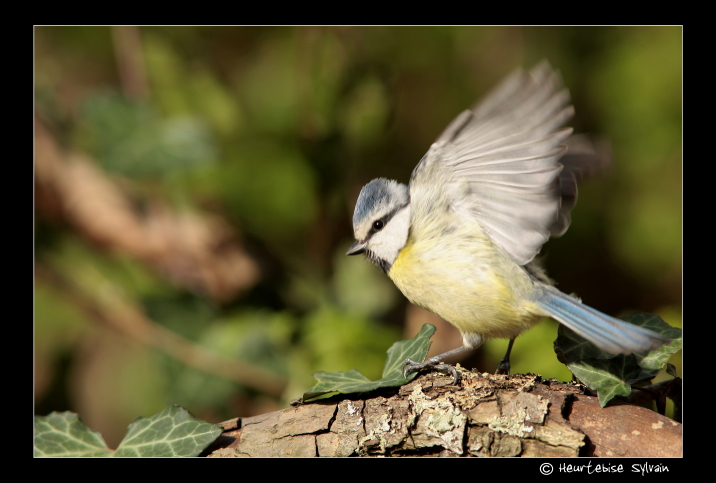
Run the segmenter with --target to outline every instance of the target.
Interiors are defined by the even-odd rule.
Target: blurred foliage
[[[164,120],[160,119],[149,105],[131,102],[117,94],[99,94],[89,97],[82,107],[81,117],[86,121],[90,148],[107,171],[120,173],[133,178],[155,177],[192,168],[213,159],[215,150],[208,128],[204,122],[199,119],[190,117],[181,117]]]
[[[281,146],[265,141],[246,141],[236,152],[232,152],[233,164],[222,172],[221,185],[222,194],[227,200],[227,208],[237,215],[245,229],[260,238],[278,242],[290,243],[298,234],[304,238],[309,225],[316,217],[317,205],[315,184],[313,171],[297,147]],[[277,190],[277,185],[283,188]]]
[[[132,418],[159,412],[169,401],[189,408],[200,418],[211,422],[278,409],[313,385],[312,372],[358,369],[371,379],[380,378],[387,348],[401,337],[406,302],[388,279],[367,261],[343,256],[351,239],[352,208],[361,185],[378,175],[406,182],[414,166],[449,121],[517,66],[530,67],[545,57],[563,73],[577,112],[572,124],[577,130],[609,137],[615,158],[608,174],[582,184],[570,231],[544,248],[545,266],[564,292],[576,292],[586,303],[615,316],[634,311],[659,313],[671,325],[681,326],[681,182],[682,28],[674,27],[144,27],[135,30],[140,41],[132,51],[136,75],[146,80],[148,93],[137,96],[118,60],[122,46],[115,27],[38,27],[35,31],[35,103],[38,117],[51,126],[63,149],[87,153],[128,195],[141,213],[158,198],[172,208],[225,218],[241,236],[236,239],[261,268],[260,282],[225,304],[184,288],[141,259],[90,242],[72,222],[59,222],[44,211],[36,212],[35,263],[56,269],[94,299],[114,290],[141,307],[151,320],[212,351],[265,368],[288,380],[281,401],[246,386],[188,366],[156,348],[138,345],[94,323],[92,314],[82,310],[55,285],[38,276],[35,293],[35,414],[75,410],[115,448]],[[551,350],[557,325],[550,320],[516,340],[512,370],[565,379],[570,375]],[[485,372],[494,370],[507,342],[487,341]]]

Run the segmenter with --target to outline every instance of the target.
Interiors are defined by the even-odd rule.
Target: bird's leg
[[[410,359],[405,360],[402,367],[403,376],[406,378],[410,373],[425,369],[435,370],[453,376],[453,384],[457,384],[459,380],[459,375],[454,366],[440,362],[446,358],[460,353],[468,349],[466,348],[468,347],[462,346],[457,348],[436,356],[431,357],[423,362],[417,362]]]
[[[510,371],[510,355],[515,339],[516,338],[511,338],[509,342],[506,354],[500,362],[497,369],[495,374],[509,375]]]

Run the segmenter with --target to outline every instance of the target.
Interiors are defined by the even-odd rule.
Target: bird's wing
[[[560,213],[563,190],[567,203],[576,196],[575,174],[569,170],[564,171],[560,160],[568,150],[565,144],[573,129],[561,127],[573,114],[568,91],[563,87],[561,76],[544,60],[529,72],[520,69],[511,74],[487,97],[452,121],[414,170],[411,179],[411,205],[431,206],[429,201],[420,197],[447,197],[447,203],[478,222],[493,242],[517,263],[523,265],[531,261],[551,235],[556,236],[564,232],[569,224],[569,205]],[[436,182],[452,184],[453,190],[446,185],[432,190],[419,188]]]

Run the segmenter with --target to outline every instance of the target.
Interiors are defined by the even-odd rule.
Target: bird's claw
[[[510,368],[511,368],[509,360],[505,359],[502,359],[499,364],[497,369],[495,373],[497,375],[509,375],[510,373]]]
[[[455,367],[449,364],[441,363],[439,357],[433,357],[421,363],[408,359],[405,360],[402,365],[402,375],[407,379],[409,374],[424,369],[434,370],[453,376],[453,384],[457,385],[460,379],[460,376]]]
[[[414,361],[412,359],[406,358],[401,367],[401,370],[403,377],[407,379],[408,375],[412,372],[414,372],[419,369],[415,366],[419,366],[421,364]]]

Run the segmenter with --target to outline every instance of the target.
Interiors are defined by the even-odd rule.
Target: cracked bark
[[[326,400],[295,406],[279,411],[249,418],[239,418],[223,423],[225,434],[205,453],[213,457],[254,456],[566,456],[682,456],[682,424],[644,408],[626,404],[600,408],[596,398],[584,395],[580,386],[550,381],[541,382],[539,376],[527,375],[503,376],[474,373],[462,370],[460,386],[452,386],[451,378],[436,374],[427,374],[404,386],[389,392],[366,394],[364,399],[342,395]]]

